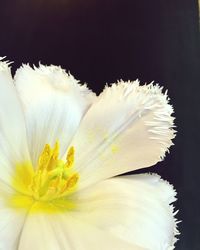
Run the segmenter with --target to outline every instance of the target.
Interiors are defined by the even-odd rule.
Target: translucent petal
[[[123,173],[137,169],[151,166],[162,160],[172,143],[174,137],[173,122],[174,118],[172,116],[173,110],[168,101],[167,93],[163,94],[162,89],[157,85],[152,84],[140,86],[138,81],[133,82],[120,82],[109,87],[107,87],[92,106],[82,121],[80,127],[71,144],[76,148],[76,169],[80,172],[82,177],[80,185],[85,186],[102,179],[105,179]]]
[[[0,182],[0,234],[0,249],[3,250],[12,250],[17,249],[19,239],[26,215],[26,213],[17,211],[8,207],[7,205],[7,201],[9,196],[12,195],[13,191],[10,187]]]
[[[13,169],[16,163],[26,160],[29,160],[29,156],[27,143],[26,138],[26,131],[24,119],[20,101],[18,98],[16,90],[14,87],[9,65],[9,63],[4,61],[0,57],[0,180],[9,183],[10,181],[10,177],[12,174]]]
[[[78,127],[81,119],[95,98],[94,94],[84,85],[80,85],[77,80],[76,81],[72,75],[66,73],[64,70],[59,67],[51,65],[52,66],[45,66],[40,64],[38,68],[34,67],[34,69],[28,65],[24,65],[16,71],[15,80],[16,87],[21,99],[25,115],[30,153],[34,164],[35,165],[42,150],[45,144],[50,143],[52,147],[57,139],[59,140],[61,145],[61,154],[64,154],[71,139]]]
[[[43,249],[53,250],[103,250],[101,249],[108,250],[144,250],[144,249],[119,239],[111,234],[103,231],[94,226],[92,226],[87,223],[83,223],[79,220],[70,216],[70,213],[65,215],[49,215],[41,215],[29,216],[26,221],[25,225],[22,232],[18,250],[24,250],[28,249],[33,250],[45,250]]]
[[[178,234],[176,227],[177,222],[174,216],[173,206],[169,204],[175,201],[175,196],[176,194],[171,185],[161,179],[156,175],[143,174],[138,175],[119,177],[115,177],[101,182],[92,187],[85,189],[77,195],[77,211],[73,213],[76,218],[96,226],[106,232],[110,233],[131,244],[135,244],[143,248],[146,248],[150,250],[165,250],[172,249],[176,240],[175,235]]]

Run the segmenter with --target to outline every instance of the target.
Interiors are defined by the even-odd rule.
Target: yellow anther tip
[[[75,150],[73,146],[71,146],[68,151],[66,159],[67,160],[66,164],[65,164],[67,168],[73,167],[72,166],[74,162],[74,158]]]
[[[72,188],[76,185],[79,179],[79,175],[76,173],[72,175],[67,182],[67,188],[71,189]]]

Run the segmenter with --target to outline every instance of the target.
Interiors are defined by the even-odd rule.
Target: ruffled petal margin
[[[163,95],[162,90],[158,85],[152,84],[141,86],[138,81],[133,82],[121,82],[114,84],[110,87],[106,87],[95,103],[91,107],[82,121],[79,129],[71,143],[76,149],[76,168],[82,178],[80,180],[80,187],[84,187],[101,180],[137,169],[151,166],[162,160],[169,148],[173,144],[172,141],[175,135],[173,128],[173,124],[174,118],[172,117],[173,109],[169,103],[169,99],[166,91]]]
[[[85,86],[87,85],[80,85],[78,81],[70,74],[66,73],[62,68],[54,65],[46,66],[40,64],[38,68],[36,67],[32,68],[28,65],[24,65],[17,70],[15,77],[15,84],[18,92],[21,99],[25,116],[27,129],[29,148],[32,159],[34,165],[36,165],[39,156],[45,144],[49,143],[52,147],[56,141],[59,140],[61,149],[61,154],[64,155],[70,141],[77,129],[82,118],[94,100],[96,95]]]
[[[154,250],[172,250],[176,241],[176,235],[178,235],[177,225],[177,221],[175,217],[176,213],[172,204],[176,199],[175,197],[176,193],[172,186],[167,182],[162,180],[158,175],[142,174],[119,177],[115,177],[101,182],[90,188],[84,190],[76,195],[77,210],[74,213],[74,217],[79,220],[89,223],[115,236],[128,243],[137,245],[145,249]]]

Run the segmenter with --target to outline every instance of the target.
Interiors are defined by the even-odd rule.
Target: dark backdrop
[[[138,78],[143,82],[149,82],[154,80],[167,88],[176,112],[176,123],[178,131],[174,146],[165,161],[147,170],[157,172],[174,184],[178,192],[178,201],[176,205],[180,210],[178,218],[184,221],[180,224],[181,236],[176,249],[181,250],[200,250],[200,217],[199,213],[200,197],[199,179],[200,167],[199,161],[200,129],[199,99],[200,81],[199,65],[200,59],[199,48],[198,13],[198,3],[194,0],[81,0],[30,0],[6,1],[0,0],[0,55],[7,55],[9,60],[15,61],[14,69],[24,63],[28,62],[37,64],[39,60],[45,64],[53,64],[60,65],[71,72],[77,78],[83,82],[87,82],[92,89],[98,93],[102,90],[106,82],[113,82],[118,79],[131,80]]]

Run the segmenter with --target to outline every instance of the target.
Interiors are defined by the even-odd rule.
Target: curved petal
[[[41,215],[29,216],[23,229],[19,245],[19,250],[24,250],[28,249],[33,250],[42,250],[46,249],[51,250],[103,250],[101,249],[110,250],[145,250],[145,249],[135,246],[117,238],[108,233],[106,233],[99,229],[77,220],[73,218],[68,215],[61,215],[49,216],[39,214]]]
[[[173,111],[172,107],[168,103],[168,99],[167,94],[162,94],[162,89],[157,85],[148,85],[140,86],[138,81],[133,82],[120,82],[111,86],[106,88],[89,110],[81,123],[80,127],[71,144],[76,148],[76,167],[82,177],[80,181],[82,181],[82,186],[87,185],[98,180],[105,179],[123,173],[137,169],[151,166],[163,159],[165,153],[172,144],[171,138],[174,138],[173,122],[174,118],[171,115]]]
[[[77,80],[74,79],[72,75],[68,74],[61,68],[53,65],[49,66],[39,65],[39,68],[34,67],[34,69],[28,65],[24,65],[19,69],[17,71],[15,77],[15,83],[22,102],[26,120],[27,130],[30,150],[33,163],[36,164],[39,156],[45,144],[50,143],[52,147],[57,139],[60,141],[61,149],[61,154],[64,154],[70,141],[78,126],[81,119],[93,101],[95,95],[90,91],[89,91],[85,85],[79,85]]]
[[[0,234],[0,249],[3,250],[10,250],[17,249],[19,239],[22,227],[23,227],[24,222],[26,215],[26,213],[17,211],[6,206],[5,199],[13,192],[11,188],[9,186],[5,185],[2,183],[0,183]]]
[[[26,215],[17,213],[13,210],[7,209],[1,209],[0,207],[0,219],[1,217],[0,224],[0,249],[3,250],[10,250],[17,249],[19,239],[21,231],[22,228],[24,223],[25,217],[25,216]]]
[[[166,182],[162,180],[156,175],[142,174],[140,175],[117,177],[97,183],[92,189],[91,187],[80,192],[77,198],[77,210],[75,214],[76,218],[96,226],[101,229],[131,244],[133,243],[141,247],[151,250],[163,250],[172,249],[176,240],[175,236],[178,232],[176,228],[176,220],[174,217],[173,206],[168,205],[175,201],[175,192],[172,187]]]
[[[3,58],[0,58],[0,180],[8,183],[10,181],[10,177],[12,173],[13,168],[13,164],[26,160],[29,160],[29,156],[27,143],[26,138],[26,131],[23,113],[22,111],[21,104],[18,98],[13,82],[10,69],[8,62],[2,61]]]

